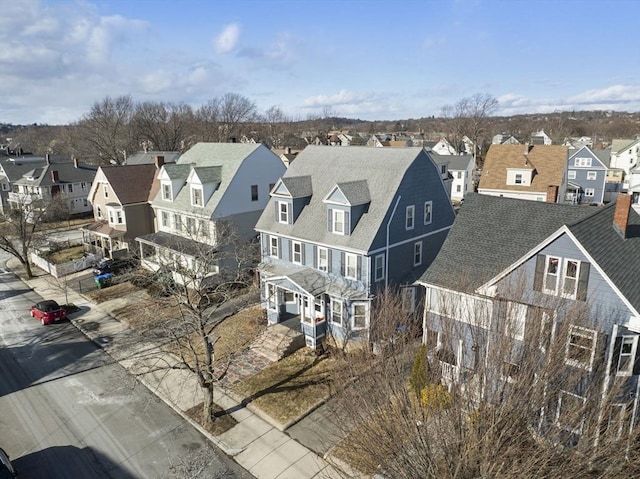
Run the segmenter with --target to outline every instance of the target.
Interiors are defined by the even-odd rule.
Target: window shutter
[[[534,281],[533,289],[536,291],[541,292],[542,290],[544,270],[545,268],[546,256],[539,253],[536,257],[536,261]]]
[[[610,367],[610,375],[616,375],[621,349],[622,337],[616,337],[614,343],[612,361]]]
[[[357,257],[357,277],[359,280],[363,280],[362,275],[362,258],[359,254]]]
[[[305,244],[303,243],[301,243],[301,264],[304,265],[306,264],[305,253]]]
[[[333,250],[329,249],[327,251],[327,271],[328,273],[332,272],[332,251]]]
[[[275,221],[278,222],[280,221],[279,214],[279,205],[278,201],[274,201],[275,213]]]
[[[344,215],[344,220],[345,224],[344,225],[344,229],[345,235],[350,235],[351,231],[350,214],[351,213],[347,211]]]
[[[278,241],[278,258],[281,259],[282,259],[282,241],[280,238]]]
[[[292,242],[291,240],[287,240],[288,248],[288,259],[291,263],[293,260],[293,247]]]
[[[340,254],[340,273],[343,277],[345,274],[345,254],[346,253],[342,252]]]
[[[328,208],[327,211],[327,228],[328,232],[333,232],[332,212],[332,209]]]
[[[636,344],[636,354],[633,369],[633,375],[640,375],[640,344]],[[636,341],[640,341],[640,338],[637,338]]]
[[[313,267],[317,269],[318,267],[318,247],[315,245],[313,245]]]
[[[586,301],[588,281],[590,269],[590,264],[585,262],[580,264],[580,267],[578,283],[576,299],[582,301]]]

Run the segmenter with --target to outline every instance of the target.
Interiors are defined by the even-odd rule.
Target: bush
[[[420,398],[422,406],[434,411],[445,409],[451,404],[451,395],[444,386],[437,384],[429,384],[420,391]]]
[[[421,399],[421,391],[427,387],[427,367],[426,348],[424,344],[422,344],[414,360],[412,370],[409,379],[409,387],[415,393],[417,398]]]

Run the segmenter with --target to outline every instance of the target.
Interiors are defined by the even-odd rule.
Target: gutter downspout
[[[392,211],[389,219],[386,226],[386,234],[385,257],[385,287],[388,287],[389,273],[388,267],[389,263],[389,253],[390,231],[390,224],[394,216],[399,203],[401,199],[401,196],[398,197]]]

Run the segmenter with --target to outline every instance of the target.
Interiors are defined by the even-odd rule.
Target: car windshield
[[[61,308],[59,306],[56,301],[50,300],[46,301],[42,301],[36,305],[39,310],[46,312],[55,311]]]

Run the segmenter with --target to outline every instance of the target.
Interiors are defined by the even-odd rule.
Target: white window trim
[[[275,236],[270,236],[269,239],[269,256],[276,258],[279,258],[279,249],[280,241],[279,237]],[[275,255],[274,252],[274,247],[275,249]]]
[[[562,282],[561,289],[561,296],[565,298],[572,299],[576,299],[580,274],[582,266],[582,262],[581,261],[569,258],[563,258],[561,268],[560,270],[562,274],[561,275]],[[576,278],[567,278],[567,269],[571,261],[577,263],[576,270]],[[575,283],[572,294],[565,293],[565,283],[568,279],[575,280]]]
[[[329,260],[328,249],[323,247],[318,247],[317,250],[317,263],[319,271],[328,272],[328,264]],[[321,254],[323,251],[325,252],[324,265],[321,263],[323,263]]]
[[[380,281],[384,280],[385,276],[385,254],[375,255],[374,264],[374,281]]]
[[[199,186],[191,186],[191,206],[199,207],[203,207],[204,205],[203,188]],[[200,192],[200,204],[199,204],[195,201],[196,199],[196,192]]]
[[[334,208],[332,211],[332,227],[333,233],[339,234],[341,235],[345,235],[346,228],[345,221],[345,212],[342,210]],[[336,224],[342,224],[342,229],[340,230],[336,229]],[[339,217],[340,221],[336,221]]]
[[[350,308],[351,312],[350,317],[350,326],[352,331],[358,331],[365,330],[369,327],[368,310],[369,312],[368,303],[361,302],[363,303],[352,303]],[[365,325],[356,327],[355,324],[355,309],[359,306],[364,307],[364,319]]]
[[[291,259],[292,263],[297,264],[302,264],[302,243],[297,241],[292,241],[291,248],[292,257]],[[296,253],[296,249],[297,246],[298,248],[298,252]],[[297,260],[296,259],[296,254],[299,256]]]
[[[161,185],[162,195],[162,199],[165,201],[173,201],[172,188],[172,187],[171,183],[167,182],[162,182]],[[168,193],[165,189],[165,187],[168,187]]]
[[[562,429],[571,432],[575,434],[581,435],[584,424],[584,416],[582,419],[580,425],[577,429],[572,429],[567,425],[561,424],[560,420],[560,416],[562,405],[562,401],[563,395],[573,396],[573,397],[583,401],[583,406],[586,402],[586,397],[580,396],[565,390],[561,390],[558,400],[558,405],[556,415],[556,425]]]
[[[586,179],[590,181],[596,180],[597,178],[597,172],[595,171],[588,171],[587,174]]]
[[[639,335],[623,335],[621,338],[620,351],[616,360],[616,375],[621,376],[630,376],[633,374],[633,370],[637,351]],[[628,363],[628,366],[627,370],[620,370],[621,359],[623,355],[622,348],[624,344],[625,339],[631,339],[631,351],[629,355],[630,359]]]
[[[576,159],[575,157],[574,165],[577,167],[591,167],[592,165],[592,159],[587,157],[577,157]]]
[[[568,174],[567,177],[569,180],[573,180],[576,179],[576,171],[574,170],[568,170]]]
[[[414,243],[414,249],[413,253],[414,259],[414,266],[418,266],[422,264],[423,258],[423,245],[422,241],[419,241]]]
[[[344,257],[345,261],[344,270],[345,278],[349,279],[358,280],[357,261],[358,255],[351,253],[345,253]],[[353,276],[349,275],[349,266],[352,260],[353,262],[353,268],[354,272]]]
[[[585,188],[584,192],[584,196],[587,197],[594,197],[595,195],[595,189],[593,188]]]
[[[290,211],[289,210],[289,203],[286,201],[278,201],[278,222],[284,224],[289,224]],[[284,211],[282,208],[284,205]],[[283,218],[283,214],[284,216],[284,221]]]
[[[342,327],[344,319],[344,308],[342,300],[334,298],[331,298],[330,302],[331,310],[331,323]],[[335,321],[335,313],[336,309],[339,309],[339,321]]]
[[[424,204],[424,225],[427,225],[432,223],[433,217],[433,202],[431,201],[426,201]],[[428,207],[429,213],[428,218],[427,215],[427,209]]]
[[[408,230],[413,230],[415,227],[415,205],[410,205],[406,207],[405,220],[405,229]]]
[[[161,211],[160,216],[161,222],[161,226],[164,228],[170,228],[170,224],[171,222],[169,213],[165,211]]]
[[[597,331],[579,326],[571,325],[569,329],[566,345],[565,354],[565,364],[591,371],[592,369],[596,351]],[[569,358],[569,352],[571,347],[575,347],[585,349],[576,345],[572,346],[571,338],[574,335],[592,339],[592,343],[589,360],[588,364]]]
[[[557,295],[559,285],[561,281],[562,261],[560,257],[549,255],[545,256],[545,264],[543,280],[543,289],[544,293],[548,294]],[[550,263],[553,258],[558,260],[557,272],[552,276],[556,276],[555,288],[551,289],[547,287],[547,277],[550,273],[548,272]]]
[[[182,223],[183,225],[182,217],[180,214],[174,213],[172,216],[172,227],[174,231],[182,231]]]
[[[110,225],[125,225],[126,223],[125,217],[122,208],[117,208],[107,207],[108,217],[108,221]],[[122,220],[120,223],[117,218],[121,218]]]
[[[507,314],[505,320],[505,325],[504,334],[507,336],[519,341],[523,341],[525,332],[526,325],[527,305],[509,301],[507,304]]]

